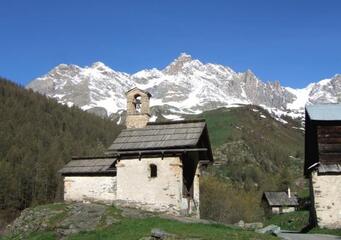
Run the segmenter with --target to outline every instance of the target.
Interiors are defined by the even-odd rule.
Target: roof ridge
[[[284,193],[282,192],[287,193],[286,191],[266,191],[263,193],[269,193],[267,192],[272,193]]]
[[[101,159],[110,159],[113,157],[109,156],[72,156],[71,160],[86,160]]]
[[[154,122],[148,122],[147,125],[163,125],[174,124],[189,123],[206,122],[206,120],[204,119],[189,119],[185,120],[180,120],[170,121]]]

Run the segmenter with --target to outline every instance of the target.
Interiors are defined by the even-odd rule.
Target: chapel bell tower
[[[126,127],[129,128],[142,128],[146,126],[149,120],[150,116],[149,102],[150,100],[151,94],[136,87],[126,92],[127,102],[127,108]]]

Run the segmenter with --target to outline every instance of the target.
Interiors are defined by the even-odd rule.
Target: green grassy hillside
[[[284,190],[289,184],[296,190],[300,190],[302,181],[303,163],[303,153],[304,135],[303,131],[297,129],[300,123],[288,120],[287,124],[280,123],[274,119],[263,109],[255,106],[246,106],[241,108],[219,109],[204,113],[200,116],[207,120],[210,137],[213,146],[215,161],[220,164],[214,169],[219,175],[244,184],[248,187],[256,186],[261,187],[267,190]]]
[[[201,209],[202,217],[228,223],[234,223],[240,220],[249,222],[256,221],[264,221],[264,212],[261,206],[261,199],[263,191],[285,191],[289,185],[293,191],[304,192],[307,187],[303,175],[303,131],[298,129],[301,123],[289,119],[287,124],[280,123],[273,118],[263,109],[255,106],[245,106],[243,107],[227,109],[223,108],[203,113],[199,117],[206,119],[216,164],[208,169],[208,173],[202,178]]]
[[[220,239],[241,240],[256,240],[278,239],[270,235],[256,233],[252,231],[243,230],[233,226],[226,226],[205,221],[200,222],[196,220],[179,221],[180,219],[172,219],[165,216],[131,209],[119,208],[97,204],[49,204],[25,210],[20,218],[18,218],[11,229],[3,240],[21,239],[34,240],[53,240],[61,238],[71,240],[94,240],[98,239],[105,240],[119,240],[124,239],[129,240],[150,239],[152,229],[158,229],[165,233],[168,237],[162,239],[185,240],[183,239],[212,240]]]

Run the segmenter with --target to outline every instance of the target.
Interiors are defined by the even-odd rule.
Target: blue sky
[[[318,1],[292,0],[212,0],[208,1],[190,0],[139,0],[135,1],[75,0],[32,0],[28,1],[8,0],[0,0],[0,75],[22,84],[26,84],[31,80],[46,73],[59,63],[70,63],[82,66],[90,65],[96,61],[101,61],[116,70],[132,73],[142,69],[154,67],[163,68],[181,53],[185,52],[204,62],[218,63],[229,66],[236,71],[243,71],[250,69],[264,81],[279,80],[284,86],[303,87],[309,83],[341,73],[341,20],[340,15],[341,1],[335,0]]]

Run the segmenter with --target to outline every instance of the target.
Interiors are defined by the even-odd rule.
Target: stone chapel
[[[163,212],[174,215],[200,217],[200,177],[202,168],[213,163],[213,157],[207,127],[205,120],[193,120],[158,122],[148,122],[151,116],[149,105],[151,94],[138,88],[133,88],[126,93],[127,101],[126,129],[122,130],[109,148],[104,156],[86,157],[80,157],[74,158],[59,171],[62,175],[64,180],[64,200],[69,201],[113,203],[123,206],[133,207],[149,211]]]

